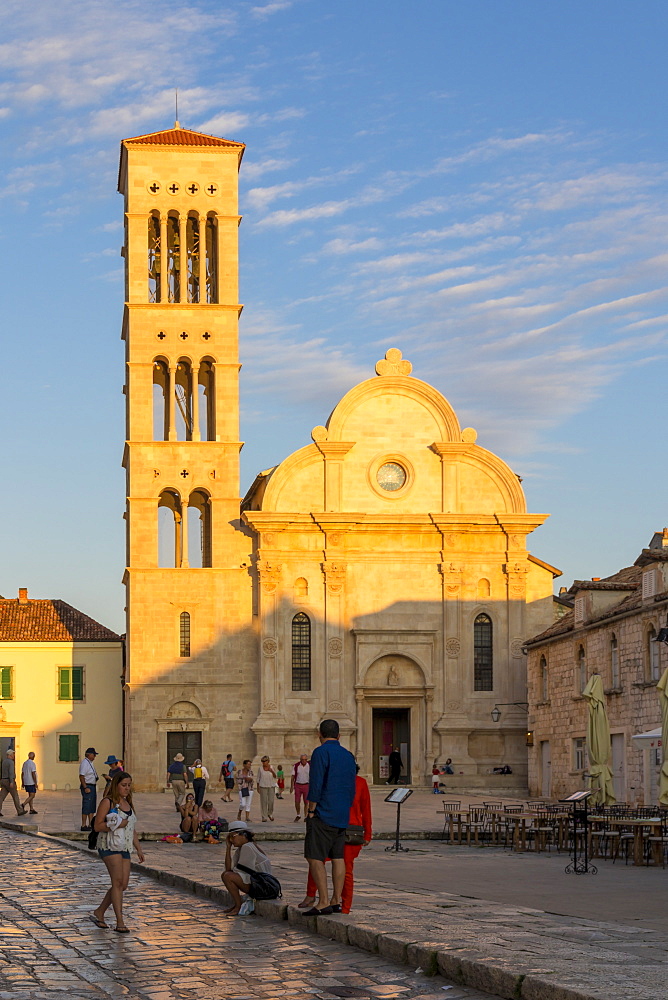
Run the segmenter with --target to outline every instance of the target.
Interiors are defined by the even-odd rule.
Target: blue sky
[[[443,392],[483,446],[499,453],[523,479],[530,510],[553,515],[528,541],[532,552],[564,570],[563,579],[607,575],[634,559],[653,532],[666,526],[665,393],[668,320],[667,11],[665,2],[436,0],[219,2],[59,0],[5,1],[0,12],[0,126],[4,153],[1,197],[4,384],[1,396],[3,499],[0,593],[63,598],[111,627],[123,630],[123,475],[121,199],[115,190],[120,139],[172,125],[177,85],[181,124],[248,143],[241,174],[241,320],[242,492],[256,475],[302,445],[348,387],[367,377],[388,346],[399,346],[421,376]]]

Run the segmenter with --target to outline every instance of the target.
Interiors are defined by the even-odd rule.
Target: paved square
[[[386,960],[291,927],[257,918],[226,919],[217,905],[133,874],[126,898],[126,918],[133,933],[124,937],[95,927],[87,918],[108,885],[106,870],[93,857],[31,837],[0,831],[0,1000],[71,998],[75,1000],[97,1000],[102,997],[155,1000],[209,1000],[271,998],[337,1000],[342,997],[417,1000],[488,1000],[489,994],[454,985],[438,977],[428,978]]]

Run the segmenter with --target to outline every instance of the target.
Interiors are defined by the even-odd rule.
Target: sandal
[[[88,919],[95,924],[98,928],[103,929],[108,929],[109,925],[108,925],[103,921],[98,919],[93,912],[88,914]]]
[[[130,932],[129,928],[125,927],[119,927],[117,926],[112,929],[116,932],[123,934],[129,934]]]

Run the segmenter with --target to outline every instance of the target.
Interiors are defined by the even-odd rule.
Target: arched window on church
[[[189,360],[185,358],[180,358],[177,364],[175,376],[175,395],[174,400],[175,404],[176,430],[177,441],[192,441],[193,421],[192,392],[192,372]]]
[[[190,657],[191,636],[190,629],[191,624],[190,619],[190,615],[187,611],[180,614],[179,629],[179,653],[180,657]]]
[[[214,303],[218,302],[218,279],[217,275],[218,265],[217,259],[218,253],[217,247],[218,235],[218,230],[217,221],[215,215],[211,214],[206,218],[205,234],[206,256],[206,290],[205,297],[207,303]]]
[[[492,621],[487,614],[481,613],[476,616],[474,623],[474,691],[493,691],[493,666]]]
[[[182,556],[181,501],[175,490],[167,489],[161,492],[158,501],[158,565],[162,568],[177,568],[181,566]]]
[[[177,213],[170,212],[167,218],[167,278],[168,300],[172,304],[180,301],[180,285],[181,263],[179,217]]]
[[[294,586],[294,600],[297,602],[305,601],[308,597],[308,584],[306,578],[301,577],[296,580]]]
[[[199,216],[195,213],[190,213],[187,220],[186,234],[187,238],[187,301],[191,303],[198,303],[200,299],[200,227]]]
[[[211,555],[211,506],[209,494],[202,490],[195,490],[190,495],[188,503],[188,538],[189,564],[190,568],[205,568],[212,566]]]
[[[161,249],[160,218],[158,212],[151,212],[148,219],[148,302],[161,302],[160,276],[161,264]]]
[[[153,364],[153,439],[157,441],[168,440],[169,422],[168,408],[167,404],[168,400],[169,373],[167,364],[164,360],[156,359]]]
[[[215,374],[212,360],[205,358],[200,361],[198,377],[199,407],[199,425],[201,441],[215,441]]]
[[[292,620],[292,691],[311,691],[311,623],[309,617],[303,613],[297,613]]]

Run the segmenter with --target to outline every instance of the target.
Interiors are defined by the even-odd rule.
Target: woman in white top
[[[253,833],[244,821],[233,821],[229,826],[229,830],[226,841],[225,871],[220,876],[233,901],[233,905],[223,912],[228,916],[237,916],[241,907],[241,893],[248,893],[250,886],[250,877],[248,873],[240,870],[237,865],[241,865],[254,871],[271,874],[271,864],[266,854],[253,841]]]
[[[274,821],[274,804],[276,780],[276,773],[271,765],[269,756],[264,755],[261,759],[261,767],[258,773],[257,782],[260,798],[262,823],[268,820]]]
[[[237,820],[241,821],[244,810],[246,814],[246,821],[250,821],[250,812],[253,795],[254,775],[251,766],[251,760],[248,759],[243,761],[243,765],[237,776],[237,780],[239,788],[239,807]]]
[[[140,863],[144,863],[144,857],[135,827],[136,815],[133,808],[131,787],[132,779],[128,773],[121,771],[114,776],[107,795],[101,800],[94,822],[94,829],[98,834],[97,846],[99,855],[104,862],[110,875],[111,884],[99,906],[88,916],[99,928],[107,928],[104,915],[111,904],[116,918],[115,932],[129,933],[123,918],[123,894],[128,884],[131,867],[131,850],[135,849]]]

